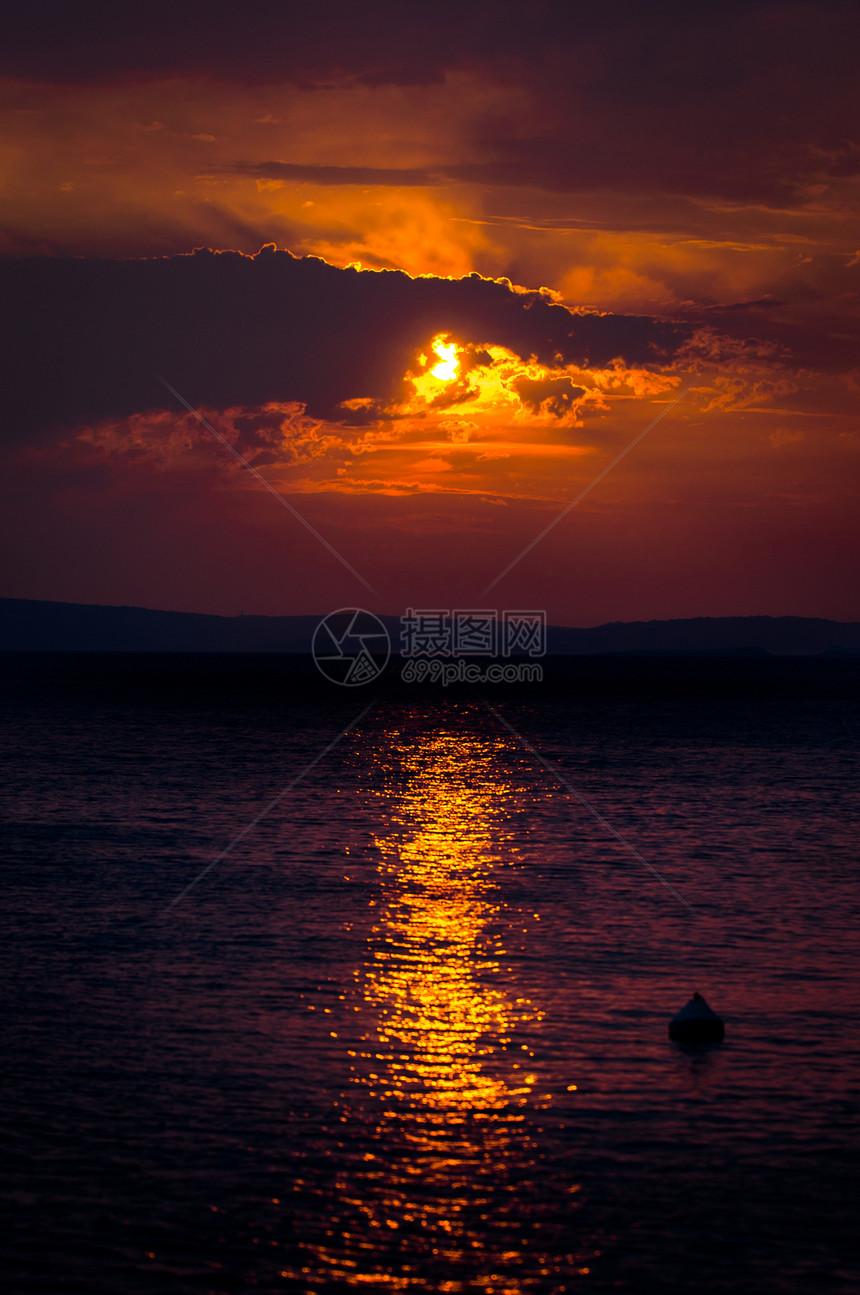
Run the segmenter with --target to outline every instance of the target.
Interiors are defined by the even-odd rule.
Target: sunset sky
[[[406,607],[540,607],[559,625],[702,615],[797,614],[859,620],[857,480],[860,463],[860,82],[856,70],[860,15],[856,4],[522,3],[179,3],[34,5],[14,15],[3,39],[0,256],[4,326],[2,389],[4,595],[227,613],[320,613],[355,604],[396,615]],[[163,385],[172,385],[374,588],[371,594]],[[665,416],[487,596],[484,587],[660,413]]]

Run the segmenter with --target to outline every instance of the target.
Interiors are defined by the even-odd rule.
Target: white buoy
[[[670,1020],[668,1029],[670,1039],[683,1042],[717,1042],[723,1040],[725,1032],[724,1022],[708,1005],[705,1000],[698,992],[694,992],[692,999]]]

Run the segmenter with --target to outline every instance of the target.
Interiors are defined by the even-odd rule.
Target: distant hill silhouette
[[[860,655],[860,623],[846,623],[817,618],[753,616],[748,617],[700,618],[638,622],[616,622],[589,629],[552,628],[548,634],[550,652],[561,654],[599,653],[679,653],[805,655]]]
[[[319,616],[223,616],[153,610],[139,607],[90,605],[21,599],[0,599],[0,651],[252,652],[307,653]],[[815,618],[758,616],[617,622],[591,628],[551,627],[548,632],[548,653],[555,655],[631,653],[677,653],[860,656],[860,625]],[[397,617],[383,617],[397,652],[400,624]]]

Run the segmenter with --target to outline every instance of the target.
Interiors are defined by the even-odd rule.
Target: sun
[[[457,357],[457,348],[455,343],[447,341],[446,335],[439,335],[432,341],[432,349],[439,361],[431,371],[432,376],[442,381],[451,381],[456,378],[459,365]]]

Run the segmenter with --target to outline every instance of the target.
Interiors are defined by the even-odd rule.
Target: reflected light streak
[[[386,780],[386,830],[375,840],[380,853],[378,915],[368,940],[366,964],[356,975],[359,1009],[375,1020],[355,1054],[353,1109],[342,1117],[370,1147],[353,1167],[339,1174],[333,1227],[341,1243],[315,1247],[312,1271],[320,1280],[362,1289],[522,1293],[533,1286],[522,1270],[527,1261],[533,1274],[536,1254],[523,1235],[521,1194],[534,1180],[535,1153],[525,1114],[548,1100],[537,1096],[535,1064],[514,1034],[542,1017],[525,998],[513,996],[502,963],[507,917],[497,892],[510,787],[496,761],[497,745],[464,732],[434,729],[402,742]]]
[[[392,1047],[387,1086],[374,1081],[379,1096],[403,1101],[431,1124],[469,1110],[484,1118],[525,1093],[522,1087],[514,1088],[487,1065],[498,1049],[508,1045],[516,1023],[532,1018],[523,1004],[514,1005],[496,983],[500,976],[501,936],[491,934],[490,927],[499,914],[492,874],[499,861],[491,831],[507,789],[498,780],[475,780],[475,768],[487,764],[487,753],[450,734],[437,734],[407,760],[407,787],[387,835],[376,840],[382,855],[383,909],[366,981],[366,997],[378,1013],[381,1040]]]

